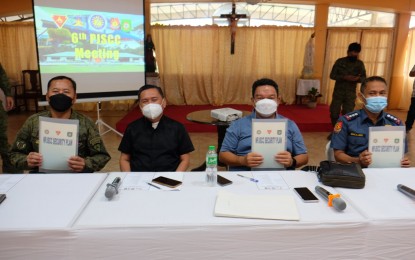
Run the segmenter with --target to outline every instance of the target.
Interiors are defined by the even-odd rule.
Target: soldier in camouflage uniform
[[[43,111],[28,118],[18,133],[10,152],[10,159],[13,165],[20,169],[27,169],[36,172],[42,164],[43,158],[39,152],[39,116],[66,119],[74,119],[79,120],[78,155],[70,157],[68,161],[68,165],[71,170],[75,172],[92,172],[101,170],[106,164],[110,160],[110,156],[106,150],[104,144],[94,123],[91,119],[71,109],[76,100],[76,84],[71,78],[64,76],[58,76],[49,80],[46,98],[50,106],[50,111]]]
[[[2,173],[11,173],[16,171],[10,164],[8,156],[8,150],[9,146],[7,134],[7,122],[8,120],[7,115],[7,111],[13,108],[14,104],[14,100],[11,96],[9,82],[6,73],[1,64],[0,65],[0,88],[3,92],[5,96],[5,105],[0,99],[0,153],[2,160]]]
[[[335,84],[332,98],[332,102],[330,106],[330,114],[332,125],[334,126],[339,118],[340,112],[344,115],[345,114],[353,111],[354,109],[356,97],[356,89],[357,83],[363,82],[366,77],[366,72],[364,64],[358,57],[361,50],[361,45],[356,42],[350,44],[347,51],[347,57],[339,58],[334,64],[330,74],[330,79],[335,80]]]

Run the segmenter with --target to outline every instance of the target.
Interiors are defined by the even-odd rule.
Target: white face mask
[[[277,102],[271,99],[270,99],[264,98],[266,99],[262,99],[256,102],[255,106],[255,110],[261,115],[266,117],[276,113],[277,109]]]
[[[144,116],[150,119],[154,119],[161,115],[163,111],[163,109],[161,105],[156,103],[151,103],[146,105],[141,109]]]

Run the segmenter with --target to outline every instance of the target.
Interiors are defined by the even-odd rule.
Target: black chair
[[[24,107],[25,111],[29,111],[30,100],[33,100],[36,112],[38,112],[38,102],[41,97],[41,90],[40,81],[39,70],[22,70],[22,84],[13,86],[14,92],[13,91],[15,104],[17,111],[20,111],[20,107]]]

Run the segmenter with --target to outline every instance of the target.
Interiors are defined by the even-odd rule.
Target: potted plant
[[[308,91],[308,101],[307,106],[310,108],[315,108],[317,104],[317,101],[319,97],[322,97],[321,93],[319,93],[318,89],[313,87]]]

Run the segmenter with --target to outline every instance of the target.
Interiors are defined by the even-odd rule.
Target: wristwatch
[[[296,168],[297,162],[295,158],[293,156],[292,158],[292,163],[290,167],[289,168],[291,169],[295,169]]]

